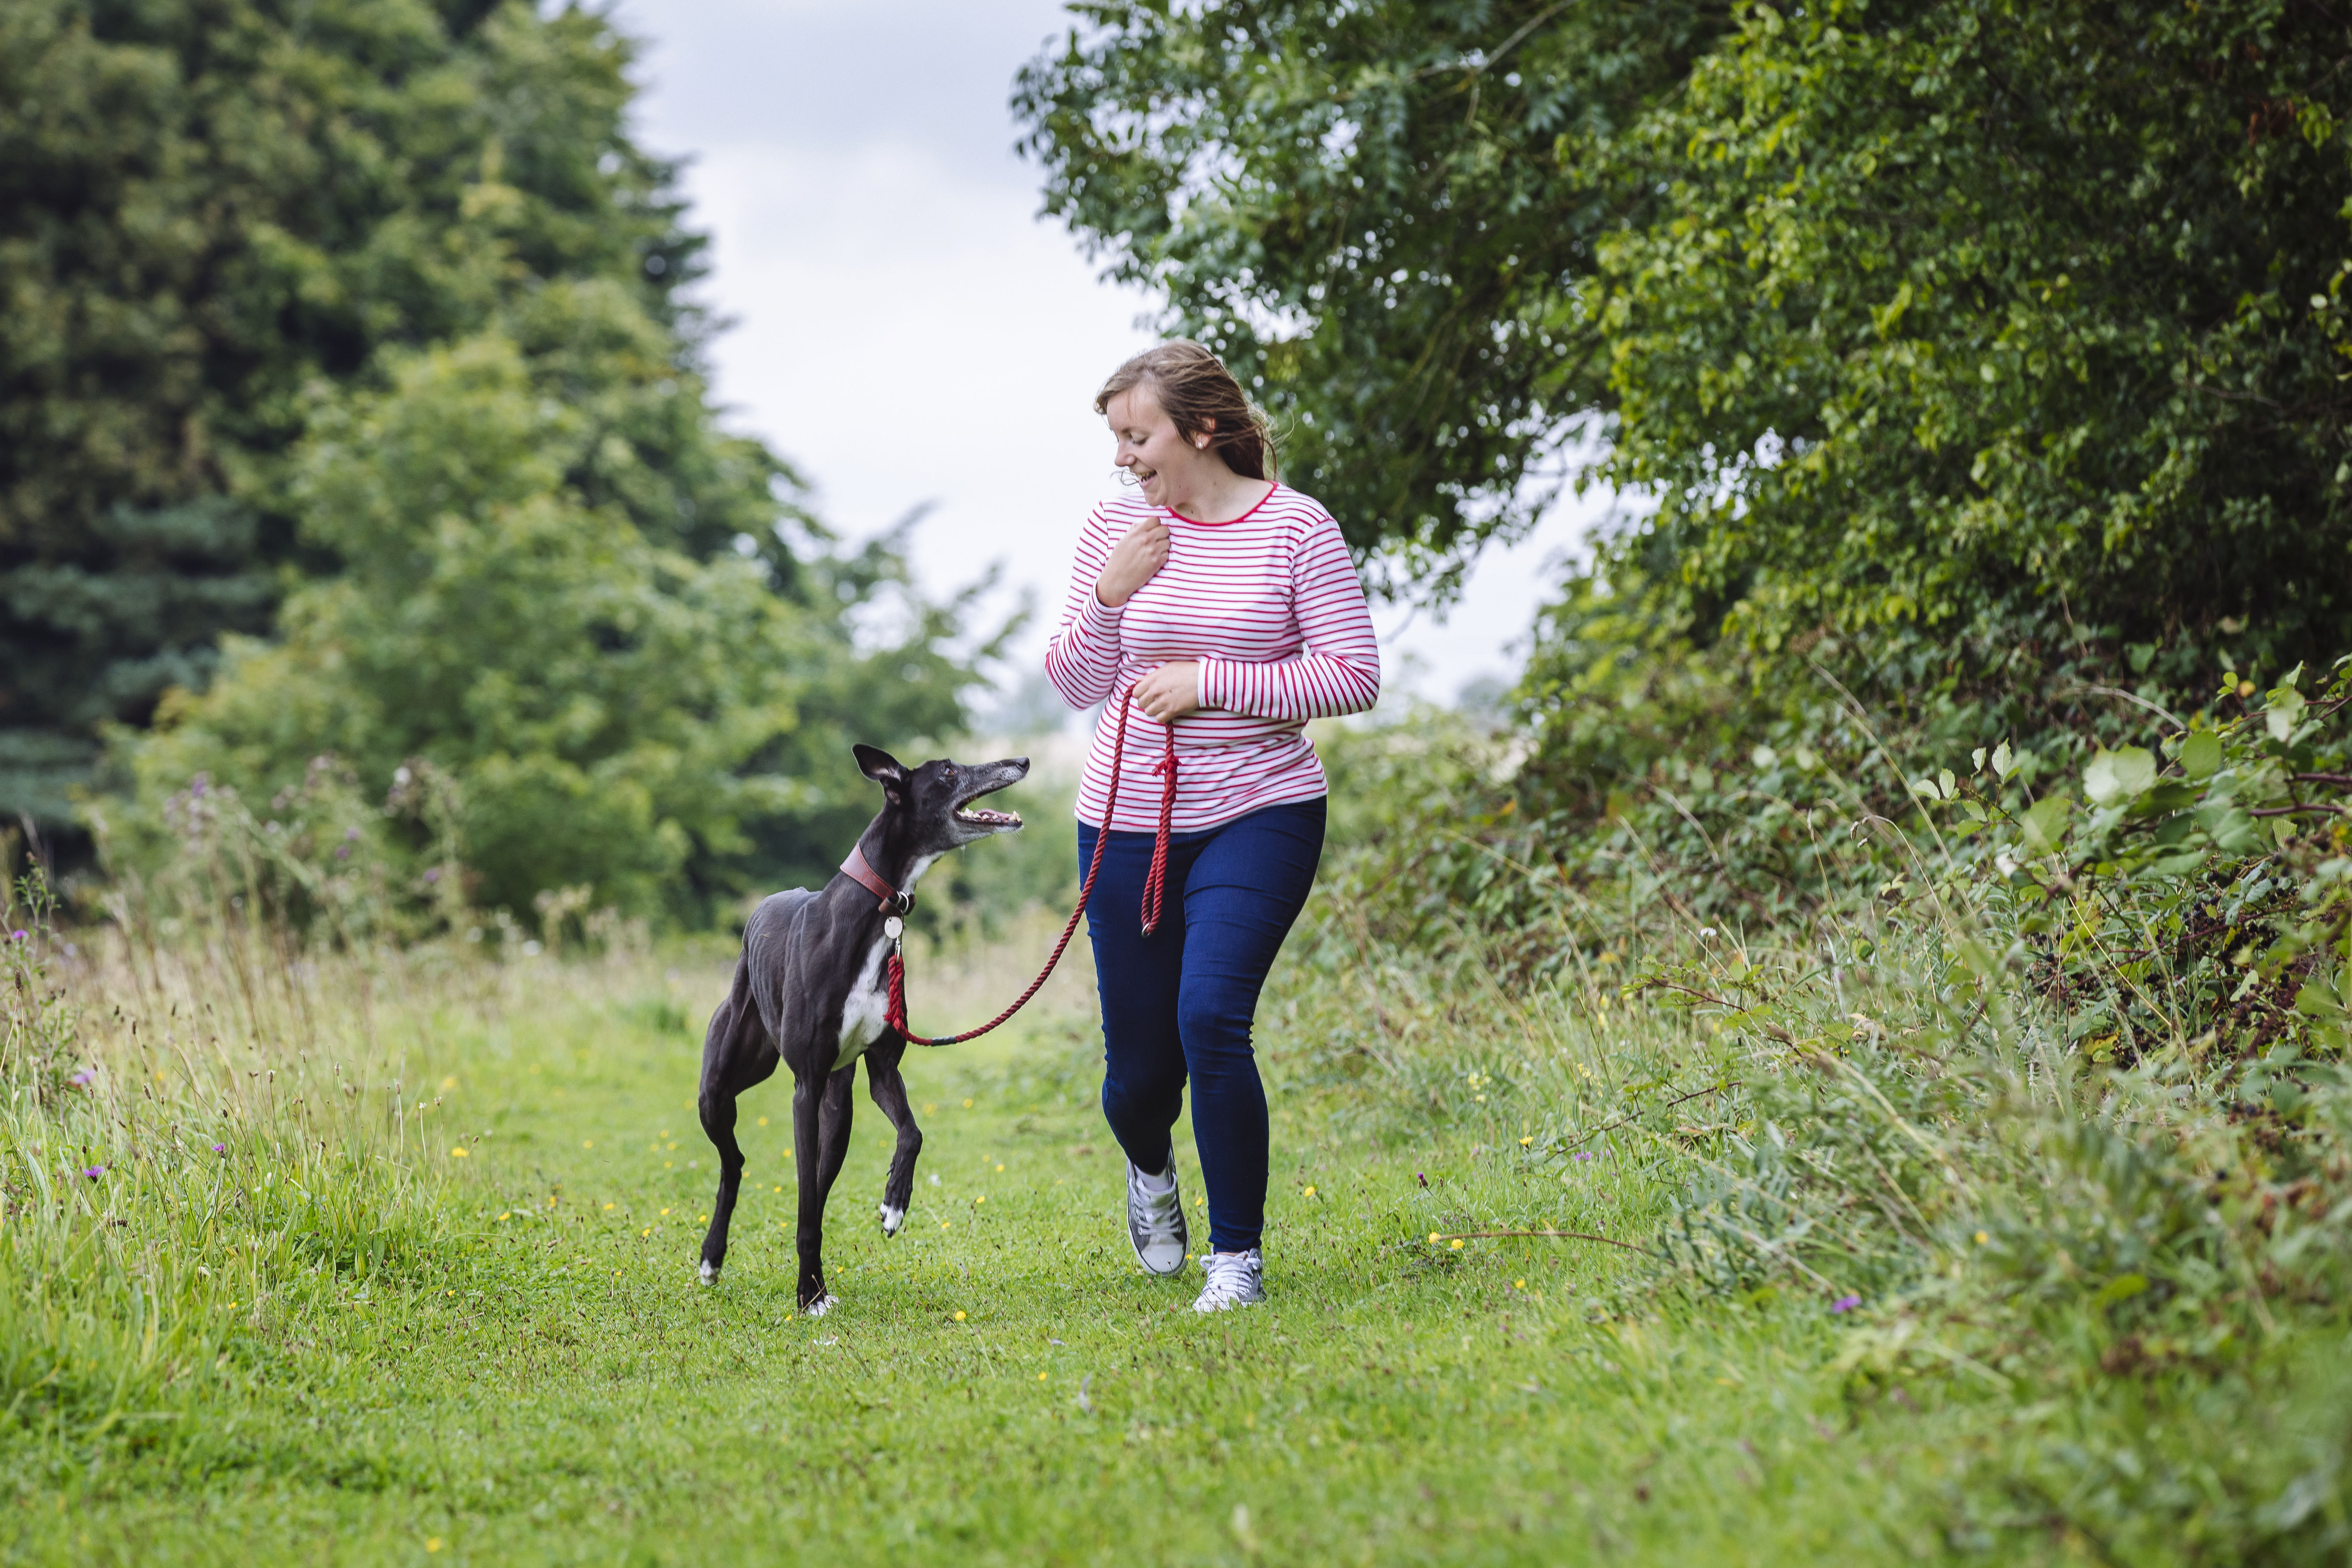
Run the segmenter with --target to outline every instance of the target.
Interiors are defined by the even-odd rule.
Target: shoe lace
[[[1223,1296],[1245,1294],[1252,1283],[1257,1268],[1257,1260],[1251,1253],[1225,1254],[1210,1252],[1204,1265],[1206,1277],[1203,1296]]]
[[[1153,1193],[1146,1189],[1139,1181],[1130,1176],[1129,1186],[1129,1200],[1131,1215],[1139,1226],[1155,1235],[1173,1233],[1176,1222],[1181,1216],[1181,1199],[1172,1183],[1164,1192]]]

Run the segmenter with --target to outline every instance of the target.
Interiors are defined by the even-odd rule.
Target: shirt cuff
[[[1115,607],[1104,605],[1094,590],[1088,589],[1085,595],[1081,620],[1087,632],[1098,635],[1106,646],[1118,647],[1125,605]]]
[[[1232,661],[1219,659],[1202,658],[1198,660],[1197,697],[1200,709],[1233,711],[1231,667]]]

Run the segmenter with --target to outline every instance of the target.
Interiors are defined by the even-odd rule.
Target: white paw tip
[[[707,1286],[715,1284],[719,1279],[720,1270],[719,1267],[706,1260],[700,1264],[699,1276],[701,1282]]]
[[[878,1212],[882,1230],[886,1236],[895,1236],[903,1225],[906,1215],[904,1209],[886,1204],[881,1205]]]
[[[822,1296],[803,1309],[804,1315],[811,1317],[817,1317],[824,1315],[839,1303],[838,1299],[827,1293]]]

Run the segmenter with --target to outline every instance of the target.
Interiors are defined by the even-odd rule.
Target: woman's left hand
[[[1200,664],[1196,661],[1181,661],[1163,664],[1141,679],[1136,685],[1134,701],[1149,717],[1165,723],[1192,713],[1199,709]]]

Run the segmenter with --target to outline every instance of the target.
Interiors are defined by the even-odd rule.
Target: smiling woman
[[[1082,531],[1066,611],[1047,658],[1048,677],[1073,707],[1105,703],[1080,788],[1079,859],[1086,866],[1108,834],[1087,910],[1101,996],[1106,1051],[1102,1109],[1128,1157],[1129,1238],[1147,1272],[1173,1277],[1184,1269],[1190,1243],[1169,1140],[1188,1080],[1213,1232],[1202,1312],[1263,1300],[1261,1248],[1268,1158],[1268,1114],[1250,1042],[1257,994],[1312,884],[1322,845],[1328,783],[1304,731],[1307,721],[1368,710],[1379,697],[1380,658],[1365,599],[1336,522],[1319,504],[1271,478],[1272,444],[1264,419],[1214,354],[1179,340],[1130,359],[1096,398],[1139,494],[1098,507]],[[1174,771],[1172,804],[1110,799],[1113,769],[1137,778]],[[1165,871],[1166,915],[1156,929],[1142,922],[1143,894]],[[1124,721],[1111,697],[1122,691],[1167,733]]]

